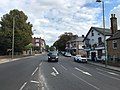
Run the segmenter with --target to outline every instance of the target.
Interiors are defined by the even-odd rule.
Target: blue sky
[[[34,33],[33,37],[40,37],[44,38],[47,44],[51,45],[57,40],[59,36],[65,32],[71,32],[74,34],[78,34],[76,35],[81,36],[82,34],[86,35],[91,26],[100,27],[102,27],[102,5],[101,3],[97,3],[96,0],[0,0],[1,1],[0,6],[0,16],[1,18],[4,14],[9,13],[10,10],[14,9],[18,9],[23,11],[28,17],[28,21],[30,21],[33,25],[33,33]],[[116,16],[118,19],[118,27],[120,27],[120,0],[103,0],[105,4],[105,11],[106,27],[109,28],[110,28],[110,17],[111,13],[116,14]]]

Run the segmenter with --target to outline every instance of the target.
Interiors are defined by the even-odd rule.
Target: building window
[[[98,50],[98,58],[101,59],[102,57],[102,50]]]
[[[36,43],[36,46],[39,46],[39,43]]]
[[[113,40],[113,49],[117,49],[117,41],[115,40]]]
[[[102,38],[100,36],[98,39],[98,44],[100,45],[102,42]]]
[[[92,29],[91,36],[94,36],[93,30]]]
[[[39,39],[36,39],[35,42],[39,42]]]

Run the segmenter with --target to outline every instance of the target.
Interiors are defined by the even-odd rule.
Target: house
[[[104,41],[105,43],[104,39],[105,41],[107,37],[108,38],[111,36],[110,29],[106,29],[104,30],[103,28],[95,27],[91,27],[87,34],[86,35],[83,41],[84,42],[84,46],[83,46],[85,51],[87,52],[87,56],[89,59],[94,61],[99,60],[105,60],[105,46]],[[104,38],[105,36],[105,39]]]
[[[111,17],[111,30],[112,36],[111,37],[107,39],[107,44],[108,48],[107,49],[108,55],[108,59],[111,60],[116,61],[120,60],[120,30],[117,30],[117,17],[116,19],[115,14],[112,14]]]
[[[36,52],[34,53],[41,53],[45,51],[45,47],[46,43],[45,45],[45,40],[41,38],[38,38],[34,37],[33,39],[32,37],[33,50],[34,51]]]
[[[81,36],[83,37],[77,37],[71,40],[66,43],[66,51],[71,53],[73,55],[79,55],[77,54],[81,55],[86,54],[86,53],[83,48],[82,45],[83,47],[83,42],[82,42],[84,38],[84,35]]]

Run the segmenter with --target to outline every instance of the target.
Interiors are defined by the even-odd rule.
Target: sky
[[[76,34],[79,36],[86,35],[90,28],[91,27],[102,27],[102,3],[95,2],[97,1],[95,0],[0,0],[0,16],[1,18],[4,14],[9,13],[10,10],[17,9],[24,12],[28,17],[28,21],[32,23],[30,24],[33,24],[33,26],[32,30],[34,34],[33,37],[40,37],[44,39],[45,39],[47,45],[51,45],[57,40],[60,35],[65,33],[66,32],[73,32],[71,33]],[[116,16],[118,20],[118,30],[120,26],[120,0],[103,0],[105,7],[105,20],[106,28],[110,28],[110,20],[111,14],[116,14]]]

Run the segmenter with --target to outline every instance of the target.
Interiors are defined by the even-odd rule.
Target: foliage
[[[50,49],[50,51],[56,51],[56,47],[55,46],[51,46]]]
[[[66,45],[67,42],[73,38],[77,37],[77,35],[73,35],[72,33],[66,33],[62,34],[59,38],[53,45],[54,46],[60,51],[65,51]]]
[[[3,15],[3,17],[1,19],[0,23],[1,27],[0,32],[0,40],[1,38],[0,45],[0,52],[3,52],[1,53],[6,54],[6,53],[9,48],[10,50],[12,46],[12,42],[13,28],[13,20],[15,21],[14,34],[15,32],[14,39],[14,46],[15,52],[22,52],[25,48],[25,46],[29,44],[30,42],[31,44],[32,38],[32,24],[29,23],[31,22],[27,22],[28,16],[27,18],[27,14],[26,16],[23,11],[20,11],[16,9],[13,9],[15,10],[11,10],[8,14]]]
[[[49,45],[46,45],[45,49],[46,47],[46,51],[49,51],[50,49]]]
[[[26,47],[25,45],[25,50],[31,50],[29,49],[33,48],[33,44],[32,43],[28,44]]]

